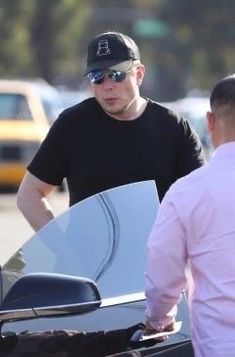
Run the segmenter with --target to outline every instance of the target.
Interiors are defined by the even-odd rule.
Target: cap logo
[[[98,56],[109,55],[111,53],[110,50],[108,40],[104,39],[105,40],[101,40],[98,42],[97,55]]]

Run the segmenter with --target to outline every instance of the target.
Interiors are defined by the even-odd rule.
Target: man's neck
[[[147,101],[146,99],[142,97],[140,97],[133,99],[133,100],[129,105],[127,109],[123,112],[119,114],[113,114],[109,113],[107,114],[117,120],[124,121],[131,121],[136,119],[140,117],[144,111],[147,105]]]

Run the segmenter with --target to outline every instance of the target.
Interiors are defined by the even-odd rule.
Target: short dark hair
[[[212,91],[210,98],[210,101],[211,109],[214,108],[216,109],[219,106],[226,105],[230,105],[231,107],[235,107],[235,74],[234,74],[226,76],[217,83]]]

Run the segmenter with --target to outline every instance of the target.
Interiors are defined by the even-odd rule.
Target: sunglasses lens
[[[126,77],[126,73],[121,71],[111,70],[99,70],[93,71],[87,74],[87,78],[89,79],[90,83],[95,84],[99,84],[103,83],[104,79],[106,75],[113,81],[115,82],[119,82],[123,81]]]
[[[91,83],[96,84],[101,84],[104,80],[104,72],[99,70],[95,71],[91,71],[93,72],[88,73],[87,77]]]
[[[113,71],[115,70],[111,71],[110,70],[109,77],[116,82],[120,82],[124,80],[126,77],[126,73],[121,71]]]

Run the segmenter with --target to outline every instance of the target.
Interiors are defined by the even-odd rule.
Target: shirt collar
[[[213,158],[216,157],[222,157],[227,156],[232,154],[235,155],[235,141],[231,141],[220,145],[216,148],[212,156]]]

